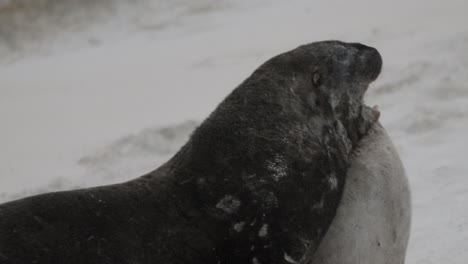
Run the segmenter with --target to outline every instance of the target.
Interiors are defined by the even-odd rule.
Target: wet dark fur
[[[0,263],[153,263],[170,264],[261,263],[265,264],[303,262],[311,256],[331,223],[342,194],[351,150],[375,120],[374,112],[361,103],[368,84],[380,73],[381,60],[377,50],[362,45],[329,41],[308,44],[273,58],[260,67],[225,99],[192,135],[189,141],[173,158],[160,168],[133,181],[114,185],[34,196],[0,205]]]

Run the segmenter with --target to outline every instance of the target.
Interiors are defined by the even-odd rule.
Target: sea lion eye
[[[320,84],[321,77],[320,73],[316,72],[315,71],[312,75],[312,83],[317,86]]]

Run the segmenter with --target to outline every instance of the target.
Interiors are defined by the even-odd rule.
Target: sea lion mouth
[[[377,79],[381,71],[382,65],[382,59],[379,53],[375,49],[376,53],[373,54],[368,66],[370,69],[369,68],[370,80],[369,85]],[[374,121],[378,121],[378,120],[380,116],[379,106],[377,105],[373,105],[375,106],[371,107],[372,113],[372,117],[371,117]],[[365,106],[370,108],[369,106],[365,105]]]
[[[371,83],[377,79],[382,69],[382,58],[380,54],[375,48],[371,48],[369,51],[368,60],[368,64],[370,75],[370,81]],[[380,117],[380,113],[378,105],[374,105],[372,108],[373,115],[373,119],[374,121],[378,121]]]
[[[351,43],[358,51],[357,55],[358,59],[358,64],[357,66],[365,83],[367,83],[366,88],[364,92],[368,89],[369,85],[376,80],[379,76],[382,69],[382,57],[379,52],[375,48],[371,47],[358,43]],[[375,105],[371,107],[363,103],[365,115],[371,121],[375,122],[379,120],[380,116],[379,106]]]
[[[364,110],[365,111],[369,112],[370,118],[371,120],[375,122],[379,120],[381,114],[379,110],[379,106],[377,105],[375,105],[371,107],[363,102]],[[377,73],[377,77],[374,79],[370,81],[372,82],[376,79],[377,79],[378,75]]]
[[[377,79],[381,72],[383,63],[382,58],[380,54],[377,49],[358,43],[351,43],[358,51],[357,55],[358,59],[358,64],[357,66],[362,75],[362,77],[367,84],[366,91],[369,84]],[[378,104],[371,107],[365,104],[363,104],[370,116],[373,121],[378,121],[380,114]]]
[[[378,121],[379,119],[381,114],[379,110],[379,106],[377,105],[373,105],[375,106],[371,107],[372,111],[372,118],[374,121]],[[381,67],[380,66],[379,71],[376,75],[374,79],[371,80],[371,82],[375,81],[377,78],[380,72]],[[370,106],[365,105],[368,107]]]

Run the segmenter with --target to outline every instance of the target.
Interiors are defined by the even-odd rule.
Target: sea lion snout
[[[382,58],[380,54],[377,49],[358,43],[351,43],[352,46],[358,49],[358,53],[357,55],[359,59],[358,66],[363,74],[363,77],[370,82],[374,81],[379,75],[381,71],[382,67]]]

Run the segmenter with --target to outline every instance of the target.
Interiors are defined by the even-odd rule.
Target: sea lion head
[[[377,78],[382,68],[382,58],[378,51],[374,48],[358,43],[347,43],[339,41],[323,41],[302,45],[295,49],[272,58],[255,71],[251,78],[256,79],[261,79],[267,76],[272,82],[280,85],[272,85],[282,97],[296,104],[297,109],[301,108],[300,112],[311,111],[307,115],[321,118],[325,120],[336,120],[343,125],[351,139],[355,142],[367,131],[371,124],[379,118],[379,112],[364,105],[363,98],[369,84]],[[290,92],[294,93],[299,100],[294,100],[296,96],[291,96]],[[283,107],[288,104],[285,100],[282,103]]]
[[[254,141],[249,146],[255,153],[262,152],[268,147],[270,152],[278,151],[279,145],[284,144],[299,147],[293,142],[307,142],[312,145],[319,141],[327,144],[330,134],[339,139],[345,140],[345,153],[349,153],[353,147],[366,133],[379,116],[378,111],[365,105],[363,99],[369,84],[377,78],[382,68],[382,57],[376,49],[359,43],[349,43],[338,41],[321,41],[300,46],[294,49],[271,58],[258,68],[227,97],[193,135],[192,139],[196,141],[200,140],[199,146],[206,144],[201,142],[213,142],[213,138],[217,138],[226,146],[226,136],[232,137],[234,141]],[[226,152],[234,153],[231,149]]]
[[[299,64],[304,61],[298,57],[303,56],[307,62],[301,65],[306,73],[310,73],[310,83],[309,87],[316,93],[324,94],[322,93],[330,94],[329,100],[333,109],[339,114],[344,114],[338,106],[343,103],[347,103],[346,100],[350,100],[357,103],[361,102],[369,84],[378,77],[382,66],[382,59],[379,53],[375,48],[369,47],[359,43],[347,43],[336,41],[326,41],[305,45],[298,48],[292,52],[295,56],[297,54]],[[315,102],[310,102],[313,106]]]

